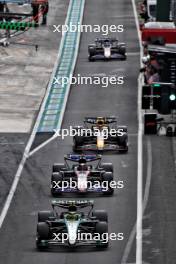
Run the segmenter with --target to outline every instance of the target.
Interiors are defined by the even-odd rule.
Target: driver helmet
[[[105,121],[104,118],[100,117],[98,117],[96,123],[99,127],[103,127],[105,125]]]

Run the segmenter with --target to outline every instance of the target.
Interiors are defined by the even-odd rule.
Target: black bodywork
[[[66,246],[71,248],[79,246],[94,246],[102,248],[108,248],[108,239],[103,239],[103,234],[108,234],[108,217],[106,211],[102,210],[93,210],[94,204],[93,200],[79,200],[75,201],[71,200],[58,200],[56,201],[52,201],[52,211],[40,211],[38,214],[37,232],[36,241],[36,245],[38,250],[45,250],[54,246]],[[84,239],[83,233],[86,238],[86,234],[90,234],[92,239]],[[100,234],[99,235],[98,239],[94,239],[96,234]],[[75,232],[75,238],[72,240],[72,236]],[[85,208],[89,208],[87,213]]]
[[[127,127],[125,126],[117,126],[117,121],[116,117],[86,117],[84,120],[84,126],[78,126],[74,128],[77,129],[77,133],[73,138],[73,152],[88,151],[86,150],[95,151],[100,151],[98,152],[107,151],[114,151],[124,153],[128,152],[128,136]],[[106,138],[104,138],[102,147],[97,146],[98,139],[97,135],[104,129],[105,132],[106,130]],[[115,133],[111,133],[112,131],[116,131]]]
[[[103,194],[107,194],[111,195],[114,191],[114,189],[110,187],[110,184],[113,180],[113,167],[112,163],[102,163],[101,155],[88,155],[80,154],[82,155],[74,154],[69,154],[64,157],[65,163],[61,164],[62,163],[55,163],[52,168],[51,185],[51,194],[54,196],[60,195],[63,193],[68,193],[72,192],[79,193],[83,193],[94,192]],[[81,184],[84,185],[86,186],[81,186]],[[71,184],[73,182],[76,184]]]

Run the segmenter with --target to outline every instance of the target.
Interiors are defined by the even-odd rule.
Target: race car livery
[[[115,190],[110,186],[113,182],[113,167],[112,163],[101,163],[101,155],[86,155],[82,154],[82,155],[69,154],[64,157],[65,163],[61,164],[57,163],[53,165],[53,168],[51,180],[51,194],[54,196],[67,192],[86,193],[91,192],[95,192],[112,195]]]
[[[102,248],[108,248],[108,216],[106,211],[102,210],[93,210],[94,204],[93,200],[79,200],[75,201],[71,200],[59,200],[57,201],[52,201],[52,211],[40,211],[38,214],[37,232],[36,239],[36,245],[39,250],[47,249],[53,246],[66,246],[70,247],[83,246],[94,246]],[[88,208],[88,210],[85,209]]]
[[[119,43],[119,41],[115,38],[104,38],[98,39],[98,37],[95,41],[95,44],[91,44],[88,46],[89,60],[90,61],[100,60],[103,59],[108,60],[113,59],[126,60],[126,47],[125,43]]]
[[[116,117],[86,117],[84,121],[84,126],[78,126],[74,128],[78,131],[77,132],[76,134],[73,138],[73,151],[77,152],[80,151],[87,151],[85,150],[97,151],[101,152],[106,150],[122,152],[124,153],[128,152],[128,140],[127,127],[125,126],[117,126],[117,121]]]

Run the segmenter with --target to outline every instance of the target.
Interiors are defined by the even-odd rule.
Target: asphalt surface
[[[0,46],[0,133],[30,133],[33,126],[33,122],[38,112],[42,100],[45,94],[46,90],[55,62],[61,37],[61,34],[57,34],[53,33],[53,23],[62,24],[64,23],[69,1],[55,0],[50,2],[48,15],[47,16],[47,26],[40,26],[37,28],[31,28],[25,32],[18,32],[19,35],[11,38],[9,47],[8,48]],[[9,5],[10,11],[13,12],[25,12],[30,13],[31,9],[30,5],[23,7],[16,5]],[[35,46],[38,45],[37,52]],[[41,23],[41,18],[38,22]]]
[[[31,29],[17,37],[12,38],[10,46],[8,48],[0,47],[0,64],[2,68],[0,75],[0,156],[0,210],[1,210],[8,193],[24,151],[32,126],[33,125],[47,87],[56,57],[62,33],[58,34],[53,33],[53,24],[63,24],[66,16],[69,1],[60,1],[54,1],[50,4],[50,8],[48,16],[48,26]],[[36,52],[34,46],[30,46],[38,43],[39,47],[38,52]],[[21,43],[21,45],[13,44],[16,43]]]
[[[147,144],[151,144],[152,148],[152,169],[150,193],[147,207],[144,214],[143,225],[143,259],[146,263],[155,264],[174,264],[176,256],[176,248],[175,244],[176,228],[175,222],[176,222],[175,206],[176,194],[176,170],[175,165],[173,143],[172,139],[165,136],[144,136],[144,160],[148,159],[147,158]],[[144,163],[144,174],[147,170],[146,165],[148,163]]]
[[[121,190],[116,190],[113,197],[97,197],[92,195],[88,196],[95,199],[95,207],[101,209],[106,209],[109,214],[109,232],[124,232],[124,241],[111,241],[109,249],[100,252],[100,251],[89,249],[75,250],[76,252],[60,249],[54,252],[37,252],[35,248],[35,239],[37,216],[37,211],[45,209],[49,209],[51,200],[50,191],[50,183],[51,167],[54,162],[62,162],[64,154],[71,152],[72,139],[68,137],[63,140],[55,140],[35,154],[28,160],[23,170],[21,179],[8,213],[0,233],[0,257],[5,264],[52,263],[70,264],[79,263],[101,263],[120,264],[123,253],[131,231],[136,221],[136,203],[137,169],[137,77],[139,69],[139,49],[131,2],[130,0],[122,1],[124,0],[97,0],[95,5],[95,0],[90,0],[86,2],[83,24],[123,24],[125,28],[124,32],[118,35],[119,39],[127,43],[129,55],[127,61],[101,62],[96,62],[90,63],[87,59],[87,46],[100,34],[90,33],[83,33],[82,35],[80,48],[75,75],[80,74],[84,76],[98,75],[103,76],[112,75],[125,76],[125,85],[115,85],[104,88],[98,85],[78,85],[72,86],[64,119],[63,127],[67,128],[71,125],[81,124],[81,122],[85,116],[103,116],[113,115],[118,116],[119,124],[128,125],[130,146],[129,147],[129,153],[124,155],[120,154],[104,155],[102,160],[113,162],[115,170],[115,179],[125,181],[125,188]],[[135,263],[135,244],[133,244],[131,255],[128,262]]]

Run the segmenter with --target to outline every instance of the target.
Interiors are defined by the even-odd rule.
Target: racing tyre
[[[120,130],[124,133],[127,133],[128,131],[127,126],[121,126],[117,127],[117,135],[119,130]]]
[[[53,182],[59,183],[57,182],[62,182],[63,178],[63,177],[60,173],[56,172],[55,171],[52,175],[51,180],[51,192],[52,196],[58,196],[56,195],[61,193],[62,192],[59,193],[54,190],[57,189],[53,186],[57,185]],[[60,184],[59,185],[60,187]]]
[[[88,48],[88,52],[90,56],[92,56],[96,54],[96,49],[95,45],[89,45]]]
[[[73,151],[77,152],[81,152],[80,151],[78,148],[81,146],[82,146],[82,145],[84,142],[84,137],[80,136],[78,136],[76,135],[73,139]]]
[[[95,216],[97,220],[105,222],[108,222],[108,215],[106,211],[104,210],[96,210],[92,212],[92,215],[94,218]]]
[[[113,172],[113,164],[111,163],[102,163],[101,166],[101,168],[107,172]]]
[[[52,218],[56,217],[54,216],[54,212],[52,211],[41,211],[39,212],[38,213],[38,223],[47,221],[48,220],[51,218]]]
[[[121,60],[126,60],[126,47],[124,46],[120,46],[119,48],[119,52],[123,57],[122,56]]]
[[[88,58],[90,62],[94,62],[95,60],[92,56],[88,56],[90,57]]]
[[[53,166],[53,172],[57,172],[64,171],[66,169],[65,164],[59,163],[55,164]]]
[[[122,55],[124,56],[119,60],[123,61],[127,59],[126,55]]]
[[[126,53],[126,47],[123,45],[122,44],[119,48],[119,52],[120,54],[125,55]]]
[[[104,178],[102,180],[106,182],[108,182],[108,190],[105,192],[103,193],[107,195],[112,195],[114,193],[114,189],[113,187],[112,189],[110,184],[113,180],[113,173],[111,172],[107,172],[105,173],[104,173],[102,178]]]
[[[122,149],[118,151],[121,153],[127,153],[128,151],[128,146],[127,141],[128,143],[128,138],[127,134],[123,134],[125,135],[119,137],[119,146],[123,148]]]
[[[100,237],[101,238],[102,238],[99,242],[98,240],[96,246],[98,248],[107,248],[109,243],[107,242],[109,241],[103,241],[104,236],[103,238],[102,235],[104,234],[108,234],[108,226],[107,222],[102,222],[104,221],[100,222],[96,224],[95,233],[98,233]]]
[[[48,246],[47,243],[43,243],[42,240],[47,240],[49,237],[49,228],[48,224],[44,222],[41,222],[37,224],[37,234],[36,245],[39,250],[45,249],[49,247]]]

